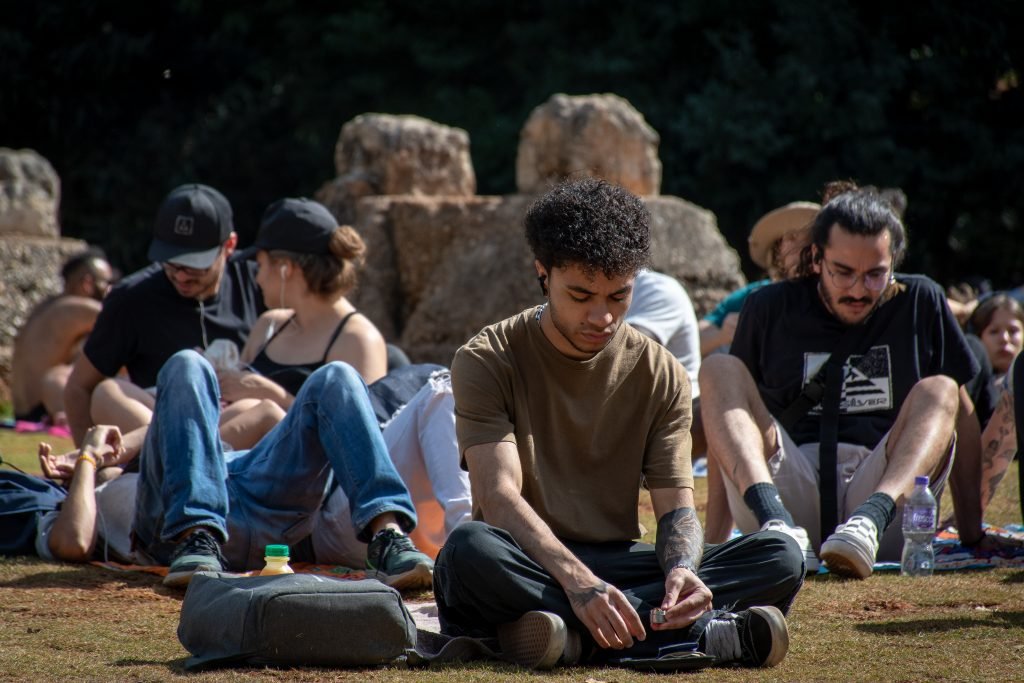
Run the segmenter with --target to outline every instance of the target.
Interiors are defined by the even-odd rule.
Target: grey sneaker
[[[820,563],[819,559],[815,553],[806,531],[803,527],[795,526],[790,526],[781,520],[770,520],[761,527],[761,531],[777,531],[788,535],[798,542],[803,552],[805,565],[805,572],[808,574],[814,574],[818,572],[820,568]]]
[[[500,625],[497,630],[500,647],[503,655],[508,659],[519,665],[529,669],[543,670],[550,669],[559,664],[571,666],[579,662],[581,651],[581,641],[578,633],[567,628],[562,618],[555,614],[542,611],[530,611],[516,621]]]
[[[785,657],[788,651],[789,639],[788,628],[785,618],[779,609],[773,606],[758,606],[737,613],[725,612],[710,620],[700,638],[699,645],[705,653],[715,657],[718,664],[736,664],[754,667],[770,667],[779,664]]]
[[[861,516],[853,516],[845,523],[838,526],[821,546],[821,556],[830,570],[836,574],[863,579],[871,575],[879,546],[877,527],[869,518]]]
[[[367,567],[378,580],[398,590],[431,587],[434,563],[431,558],[417,549],[409,537],[392,529],[385,529],[374,536],[367,548]]]
[[[188,585],[196,571],[222,571],[226,568],[227,563],[222,553],[219,541],[205,528],[197,527],[177,545],[172,555],[168,574],[163,580],[163,585],[170,587],[183,587]]]

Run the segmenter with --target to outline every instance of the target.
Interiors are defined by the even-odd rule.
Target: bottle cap
[[[288,545],[266,545],[265,557],[289,557],[290,554]]]
[[[929,476],[925,475],[920,476],[915,476],[915,486],[923,486],[927,487],[929,484]]]

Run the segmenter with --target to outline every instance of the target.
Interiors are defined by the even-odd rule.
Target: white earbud
[[[286,277],[287,275],[287,265],[283,264],[282,264],[280,268],[280,275],[282,279]]]

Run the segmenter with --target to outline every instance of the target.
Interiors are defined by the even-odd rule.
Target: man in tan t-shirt
[[[542,668],[588,660],[630,665],[678,649],[700,649],[720,662],[770,667],[783,659],[788,649],[787,610],[802,583],[804,568],[799,546],[785,534],[767,531],[706,549],[694,505],[690,455],[690,384],[684,369],[668,351],[622,321],[631,301],[634,278],[650,257],[649,214],[641,201],[624,189],[597,180],[587,179],[559,186],[536,202],[526,216],[526,232],[546,303],[484,329],[457,352],[452,371],[460,452],[470,476],[476,519],[455,529],[437,557],[434,589],[445,634],[498,638],[504,656],[527,667]],[[656,547],[639,543],[638,502],[641,485],[648,487],[658,524]],[[699,665],[711,661],[696,654],[688,662]]]

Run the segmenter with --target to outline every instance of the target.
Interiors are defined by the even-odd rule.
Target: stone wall
[[[356,227],[367,242],[368,260],[353,302],[379,326],[386,338],[398,342],[414,361],[449,364],[455,350],[482,327],[543,301],[536,283],[531,254],[523,234],[523,218],[535,195],[517,195],[500,197],[451,198],[447,197],[371,197],[358,201]],[[743,284],[737,253],[726,245],[712,213],[677,197],[644,197],[652,216],[652,268],[675,276],[685,285],[699,312],[707,311],[728,292]]]
[[[13,342],[18,330],[35,304],[52,295],[60,293],[63,285],[59,274],[64,261],[70,256],[86,248],[86,243],[80,240],[64,238],[54,239],[0,234],[0,270],[3,274],[0,285],[0,382],[6,385],[10,376]]]
[[[33,150],[15,150],[0,147],[0,272],[4,273],[0,281],[0,400],[9,400],[7,389],[14,338],[30,310],[42,299],[60,292],[63,286],[59,274],[64,261],[71,255],[85,248],[85,243],[79,240],[61,238],[58,220],[60,193],[59,178],[49,162]]]
[[[419,119],[359,117],[343,127],[338,149],[358,150],[358,154],[338,152],[339,169],[346,172],[324,186],[318,194],[340,220],[352,222],[367,242],[368,261],[353,302],[378,325],[387,338],[400,344],[414,361],[449,364],[455,349],[484,326],[542,301],[522,225],[525,212],[536,196],[565,177],[598,176],[624,186],[643,197],[652,214],[652,268],[677,277],[687,289],[699,315],[709,310],[726,294],[744,283],[737,253],[725,243],[712,213],[680,198],[659,196],[661,177],[657,134],[627,101],[614,95],[571,96],[559,94],[534,110],[521,132],[516,173],[520,194],[498,197],[472,196],[464,182],[429,183],[430,178],[469,178],[468,141],[458,135],[454,151],[446,156],[453,169],[442,173],[437,167],[438,153],[425,154],[421,164],[409,163],[427,146],[414,140],[443,140],[453,129]],[[403,144],[413,151],[403,151],[401,169],[373,158],[372,154],[395,155]],[[400,181],[417,190],[388,195],[372,188],[397,187]],[[353,174],[353,167],[376,170]],[[356,132],[371,141],[361,143]]]

